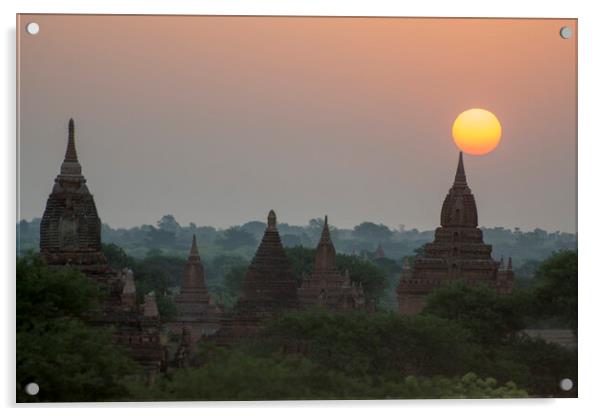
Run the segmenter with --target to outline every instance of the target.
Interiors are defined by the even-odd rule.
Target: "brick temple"
[[[484,243],[482,231],[478,227],[478,217],[475,199],[468,185],[463,162],[463,155],[460,153],[454,181],[443,203],[440,220],[441,226],[436,229],[434,241],[425,245],[425,253],[416,257],[412,268],[405,261],[397,290],[399,312],[403,314],[416,314],[424,308],[426,296],[437,288],[455,281],[463,280],[470,285],[483,284],[501,293],[508,293],[512,291],[514,278],[510,258],[505,268],[502,261],[496,261],[491,258],[492,246]]]
[[[182,333],[182,339],[187,339],[189,349],[195,350],[198,341],[203,336],[211,335],[219,329],[221,316],[221,309],[212,301],[205,283],[204,267],[202,263],[197,244],[196,236],[194,234],[187,262],[184,268],[179,293],[175,296],[174,301],[177,311],[176,316],[167,323],[169,330],[175,333]]]
[[[316,251],[313,272],[308,276],[304,276],[298,294],[301,304],[304,308],[321,307],[336,311],[340,311],[365,308],[366,302],[363,290],[361,286],[352,282],[347,271],[343,276],[336,266],[336,251],[330,235],[328,219],[326,215],[321,236]]]
[[[212,339],[219,345],[231,345],[238,340],[256,336],[265,321],[277,318],[287,311],[297,310],[299,306],[296,283],[291,262],[287,257],[278,232],[275,212],[271,210],[268,215],[267,226],[261,242],[247,271],[243,285],[242,293],[232,313],[224,316],[221,328]]]
[[[107,290],[107,296],[103,300],[99,311],[88,318],[95,325],[112,328],[114,339],[130,351],[134,358],[149,370],[158,370],[162,364],[164,353],[159,340],[160,322],[154,295],[147,295],[142,305],[136,304],[136,288],[132,272],[128,270],[115,270],[111,268],[101,250],[101,221],[98,215],[93,196],[89,191],[77,155],[75,144],[74,122],[72,118],[68,125],[68,143],[64,159],[50,195],[42,218],[40,232],[40,254],[45,263],[51,267],[73,266],[98,282]]]

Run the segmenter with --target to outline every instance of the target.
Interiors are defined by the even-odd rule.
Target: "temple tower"
[[[204,336],[214,334],[220,328],[221,311],[220,307],[214,304],[206,287],[204,269],[197,245],[196,235],[194,234],[187,262],[184,269],[180,291],[175,297],[174,301],[177,311],[176,316],[168,322],[167,326],[172,333],[177,334],[185,331],[190,339],[190,349],[196,350],[198,340]]]
[[[268,216],[267,226],[263,238],[249,267],[243,283],[242,293],[232,312],[223,316],[221,327],[211,339],[219,345],[228,346],[240,340],[246,340],[257,336],[264,320],[277,318],[287,311],[295,310],[299,308],[296,283],[291,263],[287,257],[278,232],[275,212],[271,210]]]
[[[298,303],[295,280],[291,263],[287,257],[278,232],[275,212],[271,210],[268,216],[267,227],[261,242],[249,267],[243,285],[243,292],[238,305],[241,308],[270,313],[288,309],[293,309],[297,307]]]
[[[484,243],[482,232],[478,227],[478,217],[475,199],[468,185],[463,160],[463,154],[460,152],[454,181],[443,203],[440,219],[441,226],[436,229],[434,241],[426,245],[424,255],[416,257],[412,270],[403,270],[397,290],[400,313],[408,314],[418,313],[424,307],[426,295],[438,287],[461,279],[471,285],[478,284],[485,284],[501,293],[506,293],[512,291],[513,273],[499,272],[501,263],[492,259],[491,255],[492,247]]]
[[[159,316],[157,306],[153,295],[146,295],[144,305],[136,304],[136,288],[133,273],[129,269],[115,270],[111,268],[101,250],[101,221],[97,212],[93,197],[88,190],[76,152],[74,121],[70,119],[68,125],[68,141],[65,156],[51,193],[48,198],[40,228],[40,255],[47,265],[51,267],[73,266],[108,289],[97,312],[86,318],[91,324],[111,329],[114,340],[128,349],[135,360],[151,371],[159,370],[163,357],[159,336]]]
[[[365,307],[365,300],[364,293],[360,285],[353,285],[348,274],[342,275],[336,268],[336,251],[331,238],[327,216],[325,216],[324,224],[321,236],[316,249],[314,269],[310,276],[304,276],[298,292],[300,301],[303,307],[308,308],[318,306],[327,308],[331,310],[342,310],[357,309]]]
[[[194,234],[187,262],[184,271],[180,292],[175,301],[179,309],[187,309],[188,306],[196,304],[199,305],[208,305],[210,302],[210,296],[205,284],[204,268],[200,257],[197,245],[196,235]]]
[[[70,118],[68,126],[68,141],[65,156],[51,193],[48,198],[45,210],[41,221],[40,232],[40,253],[48,265],[93,265],[106,264],[106,260],[101,251],[101,221],[97,212],[93,197],[88,190],[77,155],[75,143],[74,121]]]

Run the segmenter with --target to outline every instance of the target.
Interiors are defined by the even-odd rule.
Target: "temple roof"
[[[464,167],[462,151],[460,152],[456,171],[453,184],[448,193],[443,204],[441,212],[441,227],[477,227],[478,223],[477,209],[475,200],[467,183],[467,179]]]
[[[68,141],[67,148],[65,154],[64,160],[61,166],[60,173],[61,176],[81,176],[82,169],[78,159],[75,144],[74,121],[72,117],[68,124]]]
[[[314,267],[316,272],[325,271],[332,271],[336,270],[336,251],[330,235],[327,216],[325,216],[324,224],[320,240],[316,248],[315,263]]]
[[[278,232],[275,212],[271,210],[268,216],[268,224],[261,242],[249,267],[243,285],[243,292],[240,303],[248,305],[252,302],[256,306],[264,308],[295,307],[297,301],[296,284],[291,263],[287,257]]]
[[[461,152],[460,151],[459,156],[458,163],[454,181],[454,186],[462,187],[467,186],[467,180],[464,168],[463,159],[463,153]]]
[[[205,284],[204,268],[200,258],[195,234],[193,237],[188,259],[184,270],[182,282],[179,296],[176,297],[176,302],[209,304],[210,300],[209,294]]]

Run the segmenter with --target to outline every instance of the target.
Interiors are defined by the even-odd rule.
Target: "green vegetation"
[[[258,357],[238,351],[225,352],[202,368],[179,370],[161,380],[150,388],[137,384],[131,385],[132,397],[136,400],[283,400],[322,399],[389,399],[448,398],[491,398],[526,397],[527,393],[512,383],[500,385],[493,379],[480,379],[475,374],[469,373],[462,377],[434,377],[430,378],[409,376],[394,382],[380,378],[350,377],[339,371],[327,370],[302,357],[286,355],[276,355],[268,357]]]
[[[577,351],[528,337],[522,330],[535,324],[549,322],[577,331],[577,252],[560,250],[541,263],[524,263],[531,274],[530,283],[508,295],[500,295],[486,287],[457,284],[441,288],[430,295],[424,313],[414,316],[403,316],[380,307],[375,314],[358,311],[340,314],[319,310],[292,313],[267,323],[260,338],[223,350],[204,341],[195,362],[203,363],[199,368],[170,369],[149,386],[134,375],[140,370],[119,347],[113,344],[109,332],[86,324],[86,317],[97,309],[104,289],[75,270],[46,268],[33,255],[17,258],[17,396],[18,401],[167,400],[375,399],[392,398],[468,398],[577,396],[577,387],[570,392],[562,392],[557,385],[563,377],[577,381]],[[171,297],[177,291],[186,260],[185,255],[154,248],[141,257],[132,257],[116,244],[106,244],[103,251],[112,267],[133,269],[140,296],[150,291],[155,291],[160,312],[167,321],[175,312]],[[400,271],[400,262],[392,259],[379,259],[337,254],[337,265],[342,273],[348,271],[353,281],[362,283],[369,297],[382,306]],[[232,306],[240,293],[249,260],[244,255],[222,253],[204,261],[207,282],[213,294]],[[298,278],[312,271],[315,249],[298,246],[285,249]],[[26,396],[22,388],[32,380],[42,386],[38,396]],[[260,222],[241,229],[256,239],[262,228]],[[176,225],[168,219],[162,225],[164,232],[171,232]],[[322,223],[317,221],[310,228],[318,234]]]
[[[124,397],[127,391],[123,383],[129,375],[136,373],[137,367],[120,348],[112,343],[110,334],[105,330],[93,327],[86,323],[85,316],[91,311],[98,307],[103,288],[97,286],[91,279],[72,269],[49,269],[32,257],[25,257],[17,260],[16,372],[17,376],[17,402],[60,401],[97,401],[114,400]],[[35,382],[41,387],[37,396],[28,396],[23,389],[29,382]]]

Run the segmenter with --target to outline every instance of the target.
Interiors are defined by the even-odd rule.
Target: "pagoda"
[[[96,269],[102,271],[107,262],[101,251],[101,222],[97,212],[93,196],[89,192],[77,155],[75,144],[74,121],[70,118],[68,126],[68,143],[64,159],[61,166],[59,175],[55,179],[52,191],[48,198],[40,227],[40,253],[48,265],[61,265],[72,264],[85,267],[89,270]]]
[[[50,267],[73,267],[101,284],[106,290],[106,296],[102,298],[100,308],[90,315],[88,320],[91,324],[111,329],[114,340],[128,349],[133,357],[146,368],[152,371],[159,369],[163,361],[163,352],[159,338],[159,315],[153,295],[146,295],[144,305],[136,305],[136,289],[133,273],[129,269],[117,270],[111,268],[101,250],[101,221],[97,212],[93,197],[88,190],[76,152],[74,120],[70,119],[68,125],[68,140],[66,153],[51,193],[48,198],[40,227],[40,257]]]
[[[443,203],[440,220],[440,227],[436,228],[434,242],[425,245],[424,254],[416,257],[412,268],[405,261],[397,290],[399,310],[403,314],[414,314],[420,312],[425,305],[425,297],[437,288],[455,281],[464,281],[469,285],[483,284],[501,293],[509,293],[513,286],[513,274],[510,258],[508,267],[504,268],[503,262],[494,261],[491,256],[492,246],[484,243],[482,231],[478,227],[478,217],[475,199],[468,185],[463,162],[463,155],[460,151],[454,182]]]
[[[177,312],[175,317],[168,322],[167,327],[175,334],[185,333],[189,336],[191,348],[195,348],[199,339],[203,336],[212,334],[219,328],[220,322],[221,309],[212,301],[205,283],[204,267],[202,263],[197,244],[196,235],[193,235],[192,242],[187,262],[184,268],[180,290],[179,294],[176,295],[174,301]]]
[[[263,321],[277,318],[287,311],[295,310],[299,308],[296,283],[291,263],[287,257],[278,232],[275,212],[271,210],[268,216],[267,226],[261,242],[247,271],[243,284],[242,293],[231,314],[224,316],[221,327],[214,339],[218,345],[230,345],[240,339],[252,338],[257,335]]]
[[[211,300],[205,284],[204,268],[200,257],[197,245],[196,235],[193,235],[193,238],[187,262],[184,271],[180,292],[175,299],[176,306],[178,307],[179,313],[186,314],[194,313],[194,310],[210,304]]]
[[[365,299],[362,287],[353,283],[350,278],[348,272],[341,274],[336,267],[336,251],[330,235],[328,217],[325,215],[323,230],[316,251],[313,272],[308,276],[304,276],[298,293],[301,304],[304,308],[321,307],[337,311],[365,308]]]

